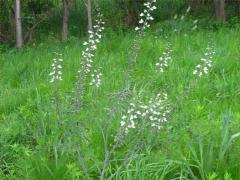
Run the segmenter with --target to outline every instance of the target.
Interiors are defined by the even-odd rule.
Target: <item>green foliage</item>
[[[138,59],[132,75],[135,80],[133,93],[126,103],[137,97],[144,101],[166,87],[171,101],[176,107],[171,115],[171,121],[161,130],[157,136],[146,135],[146,141],[158,140],[153,147],[147,147],[137,154],[133,160],[117,173],[116,179],[210,179],[222,179],[227,180],[240,178],[239,170],[239,153],[240,149],[239,132],[239,88],[239,56],[239,42],[237,38],[240,30],[222,27],[217,31],[188,31],[192,24],[187,22],[178,34],[171,31],[175,22],[168,22],[169,30],[160,31],[166,26],[155,26],[153,31],[147,32],[139,53]],[[94,66],[101,66],[104,75],[103,86],[97,91],[88,86],[85,98],[85,106],[80,115],[76,115],[80,121],[73,117],[66,116],[65,126],[56,123],[56,116],[52,111],[51,99],[52,95],[51,87],[48,82],[51,62],[53,57],[52,52],[61,52],[63,56],[63,73],[64,79],[60,85],[60,98],[65,97],[67,92],[72,90],[81,57],[80,53],[82,49],[78,39],[73,38],[61,45],[52,35],[43,43],[36,43],[34,47],[30,45],[18,51],[11,49],[2,50],[0,58],[0,149],[0,179],[83,179],[83,172],[78,159],[77,144],[81,143],[84,154],[83,159],[93,179],[98,177],[98,168],[102,166],[103,152],[103,142],[98,124],[108,118],[109,108],[115,104],[113,95],[123,87],[123,73],[126,69],[128,54],[135,34],[123,32],[118,33],[108,30],[107,34],[97,52]],[[214,66],[208,78],[200,79],[187,97],[183,96],[185,88],[193,79],[192,70],[199,61],[208,42],[206,35],[211,36],[216,49],[216,56],[214,60]],[[156,73],[155,64],[168,41],[172,42],[173,60],[165,74]],[[114,135],[119,125],[121,112],[119,112],[110,128],[110,132]],[[127,146],[123,146],[116,153],[116,158],[121,159],[127,150]],[[114,172],[119,164],[114,163],[106,172]],[[80,133],[86,133],[89,139],[80,140]],[[65,100],[63,110],[67,110],[68,99]],[[78,123],[82,123],[84,128],[79,128]],[[176,27],[182,27],[176,23]]]
[[[46,19],[37,26],[40,27],[35,29],[33,39],[37,40],[46,38],[46,34],[51,34],[55,37],[59,37],[61,33],[62,13],[62,2],[57,0],[24,0],[22,3],[22,17],[24,34],[35,24],[39,22],[47,12],[52,12],[46,15]],[[117,31],[122,30],[127,30],[134,27],[139,19],[138,14],[143,7],[143,2],[147,2],[144,0],[137,1],[125,0],[99,0],[94,2],[93,12],[95,13],[96,8],[100,7],[104,15],[107,26]],[[71,36],[78,37],[84,36],[87,28],[87,22],[86,1],[82,0],[73,0],[69,2],[69,31]],[[0,0],[0,42],[10,42],[14,40],[14,0]],[[171,20],[176,14],[180,15],[184,13],[188,6],[192,4],[185,0],[161,0],[156,3],[157,7],[158,7],[154,14],[155,21],[156,23],[165,24],[165,21]],[[214,21],[214,7],[212,2],[204,2],[206,3],[199,8],[194,8],[194,4],[190,13],[193,20],[197,19],[201,22],[200,27],[204,29],[208,28],[219,29],[222,25]],[[231,27],[239,26],[239,1],[226,1],[227,25]]]

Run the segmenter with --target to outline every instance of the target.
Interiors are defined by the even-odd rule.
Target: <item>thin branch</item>
[[[80,153],[81,149],[80,150],[80,145],[78,145],[77,150],[78,156],[78,160],[81,167],[82,168],[85,175],[88,180],[90,180],[90,176],[86,167],[81,157]]]

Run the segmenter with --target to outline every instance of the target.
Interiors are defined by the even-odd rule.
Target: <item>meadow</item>
[[[94,75],[86,77],[83,92],[81,109],[77,112],[72,112],[72,98],[77,79],[77,73],[83,58],[82,53],[86,47],[82,44],[87,40],[72,37],[61,45],[55,38],[50,36],[45,42],[34,45],[30,44],[22,49],[18,50],[1,47],[0,70],[0,179],[142,179],[185,179],[228,180],[240,178],[240,103],[240,70],[240,29],[221,26],[216,30],[203,29],[194,31],[182,30],[179,34],[168,29],[164,30],[160,24],[154,26],[146,31],[143,37],[135,54],[133,45],[136,39],[136,31],[122,31],[116,32],[106,29],[95,53],[92,67],[101,70],[101,82],[98,87],[91,83],[91,79]],[[126,134],[126,128],[122,129],[126,123],[122,120],[129,117],[127,113],[130,106],[130,113],[141,106],[153,103],[158,93],[167,93],[167,99],[159,100],[161,105],[159,114],[165,117],[160,110],[167,107],[167,117],[158,125],[148,124],[151,120],[151,115],[142,119],[136,116],[137,124],[131,124]],[[62,81],[51,83],[51,66],[56,55],[54,52],[61,53],[62,65]],[[199,76],[194,71],[198,65],[202,63],[201,59],[211,54],[211,62],[206,73]],[[121,139],[111,155],[109,149],[117,142],[116,137]],[[159,60],[168,59],[161,71]],[[214,53],[206,55],[209,45]],[[136,57],[136,61],[130,63],[132,54]],[[137,110],[135,114],[143,114]]]

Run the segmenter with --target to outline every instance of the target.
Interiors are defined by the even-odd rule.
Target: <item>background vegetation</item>
[[[240,176],[240,133],[240,115],[239,108],[240,96],[239,73],[240,61],[240,23],[239,19],[240,7],[240,1],[225,0],[225,10],[226,16],[222,19],[216,20],[214,1],[196,1],[160,0],[156,2],[157,10],[153,12],[154,20],[142,39],[137,52],[137,60],[131,68],[131,75],[130,80],[126,81],[125,73],[129,66],[129,60],[133,51],[133,45],[136,40],[137,32],[133,30],[140,20],[138,15],[143,9],[143,0],[136,1],[122,0],[102,0],[93,2],[93,18],[95,20],[98,6],[104,16],[105,26],[103,37],[96,50],[92,66],[96,68],[100,67],[103,75],[100,89],[89,86],[90,77],[86,79],[83,100],[84,104],[80,112],[76,114],[70,112],[69,107],[71,94],[77,80],[76,73],[84,59],[81,52],[86,48],[82,45],[88,38],[87,28],[88,24],[86,2],[78,0],[69,1],[69,16],[68,37],[64,42],[60,42],[62,30],[62,2],[51,0],[23,0],[21,5],[23,34],[28,34],[29,30],[36,24],[31,38],[28,37],[21,49],[15,49],[14,1],[10,0],[0,1],[0,42],[0,179],[88,179],[83,166],[87,169],[90,179],[100,179],[99,169],[103,169],[106,153],[104,144],[103,127],[110,117],[111,123],[106,130],[109,136],[109,148],[114,143],[114,139],[120,128],[121,117],[128,109],[130,103],[146,102],[158,93],[163,91],[167,91],[172,109],[168,120],[156,134],[145,132],[140,136],[134,131],[128,135],[121,146],[114,152],[112,161],[107,165],[103,179],[175,179],[238,180]],[[200,63],[209,43],[214,47],[213,65],[207,75],[200,78],[193,76],[193,69]],[[51,71],[52,59],[56,58],[54,52],[61,53],[63,61],[62,66],[63,80],[57,85],[51,84],[49,75]],[[156,64],[169,43],[171,51],[171,61],[163,74],[158,71]],[[57,87],[60,99],[63,123],[58,118],[53,101]],[[124,159],[133,148],[137,139],[141,140],[141,149],[132,155],[130,161],[124,164]],[[120,101],[117,95],[126,89],[130,91],[127,97]],[[190,4],[191,9],[183,21],[181,18]],[[112,109],[115,110],[112,118]],[[177,13],[178,17],[174,18]]]
[[[21,14],[23,30],[23,38],[25,42],[32,40],[32,38],[29,39],[29,32],[33,26],[35,27],[33,32],[33,40],[37,40],[40,38],[45,38],[49,36],[52,36],[60,39],[63,13],[63,5],[62,1],[50,0],[25,0],[21,2]],[[188,8],[186,7],[191,6],[191,17],[201,20],[202,27],[209,28],[209,26],[216,25],[213,21],[216,17],[216,8],[214,4],[214,0],[160,0],[156,2],[158,8],[154,13],[155,20],[154,23],[172,20],[175,15],[183,13]],[[143,7],[144,0],[133,1],[129,0],[93,0],[93,14],[97,13],[95,8],[100,7],[104,13],[104,17],[108,27],[117,31],[121,29],[128,30],[135,26],[138,21],[138,15]],[[82,37],[86,35],[87,23],[87,0],[68,0],[69,18],[69,35],[75,37]],[[14,42],[15,26],[15,19],[14,21],[15,11],[14,0],[0,0],[0,40],[2,43],[11,41]],[[224,4],[225,14],[227,22],[230,26],[239,21],[240,7],[240,0],[224,0]]]

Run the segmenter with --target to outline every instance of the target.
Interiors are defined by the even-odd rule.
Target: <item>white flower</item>
[[[124,126],[126,124],[125,121],[121,121],[120,124],[122,126]]]
[[[164,72],[165,68],[168,67],[168,64],[171,59],[172,59],[170,55],[170,54],[172,50],[170,48],[170,44],[167,44],[167,48],[166,46],[165,50],[162,55],[159,59],[159,61],[160,62],[156,63],[157,68],[161,71],[159,72]]]
[[[52,71],[48,74],[52,77],[51,78],[50,82],[52,83],[57,82],[62,80],[62,76],[60,75],[62,75],[61,68],[62,70],[61,62],[63,61],[62,56],[62,54],[56,53],[55,52],[56,57],[54,59],[53,57],[53,62],[51,66],[52,67]]]
[[[149,27],[150,27],[150,25],[148,21],[151,21],[155,19],[151,16],[150,12],[156,9],[156,5],[155,7],[154,4],[156,1],[153,1],[151,2],[144,3],[145,8],[141,14],[140,12],[139,16],[142,18],[139,21],[139,26],[134,29],[137,31],[139,31],[141,29],[143,30]]]
[[[83,57],[81,62],[81,66],[79,70],[78,69],[79,75],[79,79],[83,79],[82,78],[83,75],[85,79],[89,74],[89,72],[91,72],[94,55],[95,50],[97,49],[97,45],[102,37],[102,30],[105,28],[101,26],[104,24],[104,23],[102,19],[102,14],[98,13],[97,16],[96,25],[93,26],[93,31],[88,31],[89,35],[88,41],[83,43],[84,46],[86,46],[84,51],[82,51],[82,55]],[[98,87],[101,85],[101,78],[102,74],[100,72],[98,73],[95,72],[94,75],[93,74],[91,82],[88,84]],[[83,82],[85,80],[84,78]]]
[[[136,27],[135,30],[136,31],[140,30],[140,28],[138,27]]]
[[[155,10],[158,8],[155,6],[153,6],[152,9]],[[156,1],[155,0],[155,2],[156,2]]]
[[[193,72],[193,75],[200,77],[204,74],[208,74],[209,72],[209,68],[212,67],[212,54],[215,52],[211,49],[213,48],[207,47],[206,50],[205,54],[204,52],[204,57],[202,58],[201,59],[202,64],[200,64],[196,65],[196,66]]]
[[[191,9],[190,5],[186,11],[186,13],[189,13]]]
[[[197,29],[197,25],[195,25],[192,29],[192,31],[195,31]]]
[[[194,20],[193,22],[195,25],[198,21],[199,20]]]
[[[168,116],[170,112],[169,106],[167,103],[167,97],[168,97],[166,93],[158,93],[156,97],[149,100],[149,102],[145,104],[140,103],[141,105],[130,103],[130,107],[131,107],[128,111],[127,115],[123,115],[122,117],[122,121],[120,122],[121,126],[126,125],[123,130],[126,134],[131,130],[129,129],[134,129],[139,127],[143,128],[142,127],[141,123],[144,123],[145,128],[150,127],[160,127],[164,124],[163,123],[167,121]]]
[[[144,23],[144,20],[142,18],[139,22],[140,24]]]
[[[93,71],[95,73],[91,74],[92,79],[90,83],[91,86],[95,86],[95,87],[99,88],[101,84],[101,79],[102,73],[100,71],[101,68],[98,69]],[[90,63],[89,66],[91,66]]]
[[[122,119],[126,119],[128,117],[124,115],[123,114]]]

